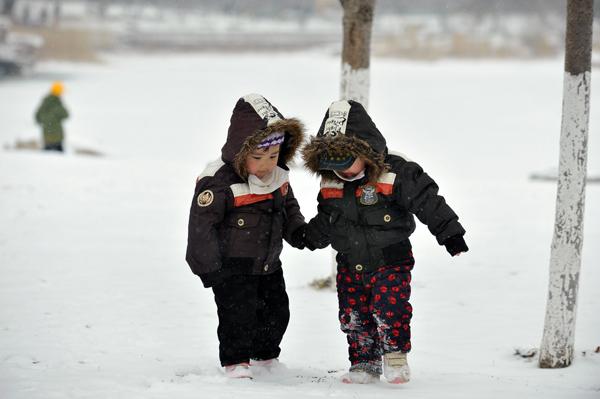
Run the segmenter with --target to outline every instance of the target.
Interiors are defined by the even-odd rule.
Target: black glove
[[[453,256],[463,252],[467,252],[469,250],[463,236],[457,235],[449,238],[443,243],[449,253]]]
[[[305,234],[304,241],[307,248],[312,251],[316,249],[320,249],[326,247],[331,243],[326,235],[322,234],[313,227],[306,225],[305,230]]]
[[[291,245],[296,248],[300,249],[304,249],[306,247],[305,240],[306,224],[304,224],[296,229],[291,235],[290,244]]]
[[[325,237],[315,232],[305,224],[296,229],[292,234],[290,244],[294,247],[300,249],[307,248],[312,251],[319,248],[323,248],[329,245],[329,241],[325,239]]]

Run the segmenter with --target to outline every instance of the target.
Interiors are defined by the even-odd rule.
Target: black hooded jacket
[[[292,232],[306,223],[291,188],[287,182],[270,194],[251,194],[247,180],[248,173],[245,167],[246,156],[265,138],[275,131],[285,132],[285,138],[280,148],[278,166],[287,170],[287,164],[294,156],[303,139],[303,126],[296,118],[285,119],[279,111],[260,95],[252,94],[239,99],[232,113],[227,140],[222,149],[221,159],[208,165],[198,178],[190,211],[186,259],[192,271],[201,278],[207,288],[234,274],[270,274],[281,268],[279,257],[283,247],[282,238],[291,243]]]
[[[360,103],[353,101],[339,101],[333,103],[327,111],[317,135],[303,149],[303,158],[308,169],[321,176],[321,187],[318,197],[318,214],[309,223],[309,233],[322,245],[329,242],[338,253],[338,260],[347,263],[358,272],[374,270],[379,266],[396,264],[406,258],[411,248],[409,237],[415,229],[414,215],[427,226],[440,245],[445,245],[453,255],[457,252],[452,243],[458,241],[459,252],[468,250],[462,238],[465,231],[458,221],[458,217],[438,193],[438,187],[434,180],[426,174],[420,166],[402,156],[388,153],[385,139]],[[365,178],[350,182],[342,180],[331,171],[319,169],[319,160],[325,153],[343,153],[362,158],[366,164]]]

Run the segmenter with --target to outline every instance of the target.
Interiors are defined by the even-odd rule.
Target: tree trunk
[[[551,250],[549,288],[543,336],[540,351],[539,366],[543,368],[559,368],[569,366],[573,360],[578,286],[583,238],[583,229],[585,194],[591,70],[591,53],[593,10],[593,0],[568,0],[564,84],[558,182],[554,233]]]
[[[375,0],[340,0],[343,7],[343,44],[342,55],[341,90],[340,97],[343,99],[350,99],[360,102],[366,109],[368,108],[369,86],[370,46]]]
[[[54,25],[55,27],[59,25],[60,23],[62,12],[62,0],[54,0],[53,14],[54,20]]]

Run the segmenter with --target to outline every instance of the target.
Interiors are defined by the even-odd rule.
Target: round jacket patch
[[[205,207],[211,205],[214,199],[214,195],[212,191],[210,190],[205,190],[199,194],[197,198],[197,202],[200,207]]]

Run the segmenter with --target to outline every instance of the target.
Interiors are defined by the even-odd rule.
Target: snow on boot
[[[224,367],[225,371],[225,376],[229,378],[252,378],[252,371],[251,371],[248,363],[238,363],[240,364],[229,365]]]
[[[380,378],[378,374],[374,374],[363,370],[352,370],[342,376],[341,379],[342,382],[348,384],[368,384],[377,382]]]
[[[371,361],[360,363],[355,364],[350,367],[349,372],[345,374],[340,378],[343,383],[354,384],[367,384],[374,383],[379,381],[382,370],[381,364],[381,360],[375,360]]]
[[[400,384],[407,383],[410,379],[410,369],[407,363],[407,357],[406,353],[400,352],[393,352],[384,354],[384,375],[387,381],[392,384]]]
[[[276,358],[271,358],[273,359],[259,360],[252,359],[250,365],[256,370],[260,372],[266,372],[271,373],[280,371],[285,370],[285,366]]]

